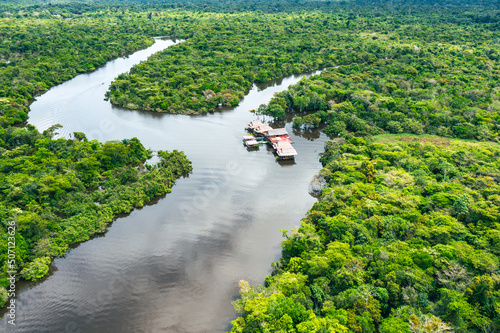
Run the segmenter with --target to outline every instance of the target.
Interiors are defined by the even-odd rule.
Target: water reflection
[[[206,332],[223,332],[235,316],[231,303],[238,295],[238,281],[244,279],[253,284],[261,284],[280,254],[281,229],[289,229],[298,223],[316,199],[308,193],[310,181],[321,168],[318,159],[327,137],[319,133],[293,132],[289,118],[279,124],[292,133],[298,155],[295,161],[277,161],[268,146],[249,152],[242,143],[245,125],[255,118],[249,111],[270,100],[274,94],[297,82],[301,76],[292,76],[254,87],[238,106],[203,116],[185,116],[126,110],[114,107],[103,99],[108,84],[119,74],[163,47],[174,44],[166,41],[158,41],[149,49],[124,59],[118,59],[90,74],[85,74],[52,89],[33,103],[28,121],[42,130],[56,123],[63,124],[63,137],[75,131],[85,132],[90,139],[109,140],[138,137],[145,146],[154,150],[182,149],[193,162],[194,172],[187,178],[180,179],[171,193],[116,220],[106,233],[71,249],[67,256],[54,261],[53,272],[43,283],[20,283],[17,298],[19,322],[15,332]],[[0,332],[8,327],[4,316],[0,325]]]
[[[292,132],[294,136],[299,136],[307,140],[312,141],[319,139],[322,134],[320,130],[324,128],[324,126],[320,126],[319,128],[315,129],[299,129],[293,128]]]

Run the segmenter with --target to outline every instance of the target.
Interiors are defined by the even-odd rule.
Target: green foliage
[[[49,265],[51,261],[51,257],[44,257],[40,258],[37,258],[28,264],[23,268],[21,272],[21,276],[26,280],[37,280],[41,278],[47,274],[49,270]]]
[[[43,15],[14,18],[7,16],[0,19],[0,79],[0,125],[4,127],[25,121],[27,117],[27,107],[32,99],[52,86],[59,84],[79,74],[93,70],[114,58],[127,55],[138,49],[143,48],[152,44],[152,38],[145,36],[137,22],[130,21],[128,26],[116,23],[120,21],[113,15],[96,17],[92,15],[76,16],[69,20],[64,20],[56,15],[47,15]]]
[[[348,333],[348,329],[340,322],[345,320],[345,314],[341,312],[338,314],[332,306],[323,310],[329,314],[325,317],[317,317],[312,310],[307,310],[304,305],[286,296],[280,292],[274,292],[255,290],[249,287],[248,282],[244,281],[240,281],[240,290],[241,298],[233,303],[238,312],[245,315],[238,318],[232,322],[233,326],[231,332],[296,332],[301,333],[318,332],[331,332]],[[282,283],[287,284],[289,280],[286,277]]]
[[[182,152],[159,152],[160,161],[157,166],[143,165],[151,155],[136,139],[103,143],[87,140],[84,133],[74,133],[75,140],[52,140],[56,126],[41,134],[31,126],[19,127],[27,118],[27,106],[36,95],[59,83],[152,43],[151,35],[166,35],[184,40],[116,78],[107,94],[113,103],[131,108],[177,113],[202,113],[212,111],[219,105],[235,106],[252,85],[285,75],[338,65],[299,83],[260,107],[258,112],[282,119],[287,111],[299,114],[294,120],[294,128],[314,128],[325,122],[325,133],[340,138],[328,143],[321,160],[325,166],[321,173],[329,185],[299,227],[288,233],[282,244],[283,254],[265,288],[240,283],[241,298],[233,303],[241,316],[233,322],[233,332],[391,332],[454,331],[467,332],[498,331],[500,228],[499,146],[450,141],[430,137],[387,137],[371,143],[370,137],[384,132],[426,134],[498,142],[499,87],[498,7],[481,0],[470,3],[464,0],[442,5],[419,0],[414,7],[404,3],[333,3],[329,1],[264,1],[195,2],[168,2],[156,5],[135,4],[133,11],[120,4],[39,4],[22,7],[16,4],[2,4],[0,12],[0,221],[0,260],[6,272],[7,221],[16,221],[16,260],[25,279],[36,280],[46,275],[51,257],[64,255],[70,244],[88,239],[95,233],[103,232],[116,214],[126,213],[171,190],[175,179],[191,170],[191,165]],[[0,273],[0,285],[6,286],[5,276]],[[1,301],[5,299],[4,289],[0,288]]]
[[[409,327],[408,322],[399,317],[388,317],[382,321],[382,323],[379,328],[381,333],[410,333],[412,332]]]
[[[344,25],[339,19],[338,15],[327,15],[319,12],[266,14],[254,12],[224,14],[218,13],[181,12],[169,14],[171,20],[175,20],[177,24],[172,27],[172,33],[186,40],[155,55],[146,61],[136,66],[127,74],[120,75],[111,85],[108,96],[114,104],[130,108],[173,113],[201,113],[214,111],[218,105],[235,106],[250,89],[253,83],[261,83],[287,75],[300,73],[326,66],[333,66],[336,53],[341,50],[336,43],[346,36],[347,32],[342,30]],[[270,106],[261,112],[277,118],[284,118],[287,105],[285,99],[275,98]],[[313,96],[307,100],[307,108],[314,107],[324,110],[329,106],[322,100]]]
[[[35,280],[44,276],[47,272],[51,257],[64,255],[70,244],[87,240],[96,233],[104,232],[106,227],[117,214],[127,213],[137,207],[141,207],[155,197],[169,192],[176,179],[192,170],[191,163],[182,152],[159,152],[160,162],[147,170],[143,170],[145,160],[151,157],[151,152],[145,149],[137,138],[120,141],[101,143],[94,140],[64,139],[53,140],[43,136],[31,127],[26,127],[25,141],[30,143],[19,147],[15,145],[4,148],[0,157],[0,169],[2,173],[0,185],[1,213],[6,221],[14,220],[16,224],[17,263],[22,267],[21,276],[26,279]],[[7,241],[0,241],[0,257],[5,264],[7,254]],[[8,131],[2,137],[5,142],[15,142],[11,137],[12,133]],[[7,230],[7,225],[1,225],[2,230]]]
[[[277,100],[284,100],[286,110],[300,116],[294,124],[295,128],[310,127],[300,118],[315,117],[328,125],[323,131],[332,136],[349,137],[347,131],[359,136],[370,136],[385,133],[436,134],[442,136],[498,142],[499,138],[500,107],[499,91],[496,83],[500,70],[497,59],[500,50],[495,42],[498,37],[496,27],[491,30],[466,19],[462,16],[459,23],[441,11],[438,15],[440,19],[423,9],[404,17],[399,15],[374,22],[369,17],[363,23],[350,20],[350,25],[336,24],[337,33],[331,33],[332,44],[341,38],[341,47],[333,46],[327,49],[337,66],[324,70],[320,75],[304,78],[298,83],[279,93],[262,109],[270,111]],[[349,38],[343,37],[347,33]]]
[[[500,172],[497,166],[500,161],[500,147],[496,145],[450,140],[435,137],[385,136],[372,141],[354,137],[347,141],[338,139],[327,143],[321,160],[324,166],[321,173],[328,185],[321,198],[310,210],[299,228],[291,229],[282,243],[282,258],[274,264],[275,270],[266,280],[266,288],[257,287],[259,298],[263,304],[278,296],[301,305],[318,319],[334,320],[348,332],[483,332],[485,328],[495,331],[499,329],[498,303],[500,299],[499,263],[497,241],[498,217],[494,199],[500,192]],[[248,306],[233,323],[233,332],[250,332],[248,319],[260,312]],[[289,329],[303,327],[314,329],[310,324],[294,323]],[[267,325],[269,318],[261,318],[261,325]],[[486,174],[496,182],[484,181]],[[246,302],[244,297],[234,303]]]
[[[9,298],[8,299],[8,294],[7,290],[3,287],[0,287],[0,307],[4,307],[2,306],[7,302]]]
[[[155,21],[161,19],[149,20],[136,12],[118,13],[104,6],[103,11],[81,5],[51,6],[45,9],[27,7],[14,16],[9,12],[3,12],[0,16],[0,145],[0,255],[1,268],[0,272],[1,302],[3,304],[7,270],[8,222],[15,222],[16,261],[19,276],[27,280],[37,280],[47,275],[52,257],[64,255],[71,244],[87,240],[94,234],[103,232],[116,215],[126,213],[145,204],[157,196],[169,193],[176,179],[192,170],[191,163],[182,152],[159,152],[160,161],[158,165],[145,167],[144,162],[153,155],[135,138],[103,143],[88,140],[83,132],[75,132],[73,140],[53,139],[60,125],[55,125],[40,134],[32,125],[20,126],[27,118],[27,107],[34,97],[51,87],[82,73],[93,70],[107,61],[151,45],[153,41],[147,34],[166,35],[166,27],[156,28]],[[145,21],[149,26],[146,30]]]

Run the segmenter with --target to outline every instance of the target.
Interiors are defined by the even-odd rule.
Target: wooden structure
[[[255,135],[262,136],[268,136],[268,132],[273,130],[274,129],[270,126],[266,124],[262,123],[263,122],[259,120],[255,120],[247,124],[247,130],[254,133]]]
[[[292,147],[292,140],[285,128],[279,128],[275,129],[259,120],[253,120],[247,126],[247,130],[254,133],[256,137],[248,136],[243,137],[246,147],[254,147],[256,142],[258,146],[258,139],[262,140],[262,136],[272,146],[278,160],[287,160],[294,159],[298,152]]]
[[[243,141],[246,147],[247,146],[249,148],[254,148],[259,147],[259,143],[255,138],[254,136],[243,136]]]
[[[273,129],[271,126],[264,124],[265,125],[261,125],[255,129],[254,128],[254,133],[257,135],[267,136],[268,131],[269,131]]]
[[[290,142],[284,141],[280,141],[273,145],[275,152],[279,159],[283,160],[294,159],[297,154],[296,150],[295,150]]]
[[[253,120],[255,121],[251,121],[248,125],[247,123],[247,129],[252,131],[258,127],[265,124],[261,123],[263,122],[259,120]]]
[[[276,129],[271,129],[267,131],[266,136],[269,137],[283,136],[287,136],[288,134],[288,133],[285,128],[280,128]]]

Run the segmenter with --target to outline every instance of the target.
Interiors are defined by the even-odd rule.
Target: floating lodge
[[[247,147],[256,147],[255,142],[258,147],[258,138],[264,138],[272,147],[279,160],[285,160],[294,159],[297,154],[296,150],[292,147],[292,140],[285,128],[281,128],[273,129],[270,125],[264,124],[259,120],[254,120],[247,125],[247,130],[254,133],[256,137],[248,136],[244,136],[243,139]]]
[[[256,137],[252,136],[248,135],[250,136],[243,136],[243,140],[245,145],[249,148],[254,148],[259,147],[260,144],[259,143],[255,138]]]

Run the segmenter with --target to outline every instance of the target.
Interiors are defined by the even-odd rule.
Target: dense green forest
[[[300,227],[284,233],[286,239],[282,244],[282,257],[274,266],[273,274],[266,278],[265,286],[252,287],[245,281],[240,282],[241,298],[233,303],[240,317],[233,322],[232,332],[492,332],[500,330],[498,306],[500,298],[497,238],[500,216],[500,149],[498,145],[500,126],[500,98],[498,56],[498,8],[486,16],[474,10],[454,13],[422,7],[413,13],[383,14],[372,8],[337,24],[337,34],[345,35],[328,53],[336,65],[275,95],[269,104],[260,106],[255,113],[283,119],[287,113],[295,114],[293,125],[296,130],[306,131],[319,126],[335,139],[327,144],[321,159],[324,167],[320,174],[325,186],[320,201],[308,212]],[[443,137],[477,140],[485,143],[447,139]]]
[[[0,20],[0,82],[0,104],[2,108],[0,123],[3,127],[24,122],[27,117],[27,107],[35,96],[45,91],[50,87],[63,82],[81,73],[88,72],[105,63],[111,59],[126,55],[141,48],[147,47],[153,43],[153,38],[144,35],[140,27],[134,26],[133,22],[128,26],[116,24],[119,18],[111,16],[99,15],[66,21],[48,14],[46,18],[41,18],[37,15],[24,18],[17,18],[7,17]]]
[[[284,116],[284,108],[306,111],[315,109],[326,110],[330,100],[346,101],[355,92],[360,97],[353,102],[379,104],[382,110],[419,113],[416,120],[421,121],[435,111],[441,112],[444,106],[458,109],[474,102],[481,109],[490,109],[498,106],[487,99],[495,87],[489,84],[498,78],[498,16],[492,11],[486,19],[483,12],[460,12],[455,9],[443,9],[441,13],[430,13],[424,8],[414,8],[412,16],[391,7],[369,8],[360,7],[358,12],[341,11],[325,12],[313,11],[272,14],[243,12],[231,14],[188,12],[175,18],[170,35],[188,40],[160,53],[117,78],[111,86],[108,95],[112,103],[129,108],[174,113],[201,113],[214,111],[217,105],[236,105],[254,84],[287,75],[320,68],[340,66],[337,82],[324,81],[334,86],[312,88],[321,90],[313,93],[320,95],[308,102],[304,97],[287,105],[282,102],[272,103],[266,113],[275,116]],[[468,121],[464,121],[463,131],[468,132]],[[325,96],[325,90],[338,90]],[[405,120],[394,116],[395,121]],[[463,111],[468,114],[476,109]],[[366,95],[369,91],[378,95]],[[404,110],[398,109],[406,103]],[[407,105],[410,98],[414,103]]]
[[[496,42],[500,36],[497,31],[474,25],[451,25],[447,22],[425,24],[426,19],[422,25],[414,26],[403,25],[393,33],[387,27],[359,33],[360,40],[351,46],[355,49],[345,49],[337,55],[339,67],[326,70],[320,75],[305,79],[296,85],[276,95],[270,103],[259,108],[258,112],[279,118],[284,116],[285,110],[299,114],[294,120],[294,128],[316,128],[321,122],[329,125],[324,131],[330,135],[345,137],[349,132],[361,135],[376,135],[382,133],[396,133],[435,134],[443,136],[482,140],[497,140],[500,127],[500,91],[497,83],[500,72],[498,61],[500,50]]]
[[[152,36],[166,36],[183,40],[118,77],[111,86],[107,97],[115,104],[133,109],[190,114],[213,112],[220,105],[237,105],[253,84],[295,73],[326,68],[321,74],[298,82],[255,111],[278,118],[294,113],[293,127],[302,131],[325,124],[324,131],[335,139],[327,145],[321,159],[324,167],[319,176],[325,184],[322,196],[303,220],[301,226],[285,233],[282,256],[263,286],[251,287],[245,280],[240,283],[241,298],[233,303],[240,317],[233,321],[232,332],[492,332],[500,330],[499,246],[500,196],[499,97],[500,17],[498,4],[490,1],[290,1],[155,1],[101,2],[7,2],[0,4],[0,201],[2,274],[7,271],[8,222],[16,221],[16,257],[20,279],[37,280],[47,274],[51,258],[64,255],[69,245],[103,231],[116,215],[144,205],[154,197],[169,192],[175,180],[192,169],[183,152],[159,152],[160,161],[155,167],[145,164],[151,154],[135,137],[107,143],[86,140],[84,133],[74,133],[73,139],[53,139],[57,125],[42,133],[24,123],[32,98],[57,84],[152,43]],[[1,275],[0,287],[6,286],[6,278]],[[0,289],[0,299],[5,300],[5,289]]]
[[[84,72],[91,71],[111,59],[123,56],[152,44],[153,40],[140,22],[147,21],[147,13],[124,14],[116,11],[96,11],[66,20],[59,14],[43,11],[27,11],[17,14],[4,14],[0,21],[0,154],[0,221],[0,306],[6,301],[7,271],[18,271],[18,278],[37,280],[47,275],[51,258],[64,255],[71,244],[87,240],[96,233],[102,233],[117,215],[129,212],[170,191],[176,179],[191,171],[191,163],[182,152],[158,152],[160,163],[153,166],[144,163],[153,155],[135,138],[125,138],[121,141],[103,143],[87,140],[84,133],[74,133],[72,139],[52,139],[58,128],[57,124],[42,133],[30,125],[24,126],[29,105],[35,96],[53,86]],[[15,222],[15,264],[7,256],[13,230],[11,222]]]
[[[293,121],[294,127],[306,130],[317,127],[322,123],[329,125],[323,130],[331,136],[362,135],[376,135],[382,133],[393,133],[436,134],[442,136],[489,141],[498,141],[500,128],[500,97],[497,85],[499,70],[495,55],[478,52],[468,59],[457,56],[448,56],[454,66],[443,63],[436,69],[432,63],[440,61],[438,57],[432,59],[432,53],[426,55],[418,54],[416,49],[410,50],[408,45],[409,54],[402,59],[378,60],[371,64],[358,64],[326,70],[319,75],[303,80],[296,85],[276,95],[270,103],[259,108],[258,112],[271,115],[278,118],[284,116],[284,110],[303,115],[296,116]],[[418,66],[419,61],[426,62],[427,66]],[[407,62],[409,57],[419,59]]]
[[[245,281],[240,282],[241,298],[234,303],[241,316],[233,322],[232,332],[443,332],[495,332],[500,328],[499,304],[500,204],[500,146],[496,144],[468,142],[429,136],[379,136],[373,141],[357,137],[329,141],[321,159],[324,167],[320,174],[326,183],[321,200],[312,207],[299,228],[284,233],[287,239],[282,243],[282,257],[275,265],[273,274],[266,278],[266,287],[251,288]]]
[[[218,104],[229,106],[237,105],[255,82],[263,82],[294,73],[300,73],[326,66],[333,66],[330,44],[339,38],[333,35],[333,27],[324,21],[324,15],[309,14],[299,15],[294,14],[260,15],[253,13],[223,14],[187,14],[179,18],[182,23],[173,29],[171,35],[183,37],[189,35],[185,42],[165,50],[132,69],[129,73],[121,75],[112,84],[108,95],[113,103],[133,109],[137,108],[162,112],[177,113],[205,113],[214,110]]]

